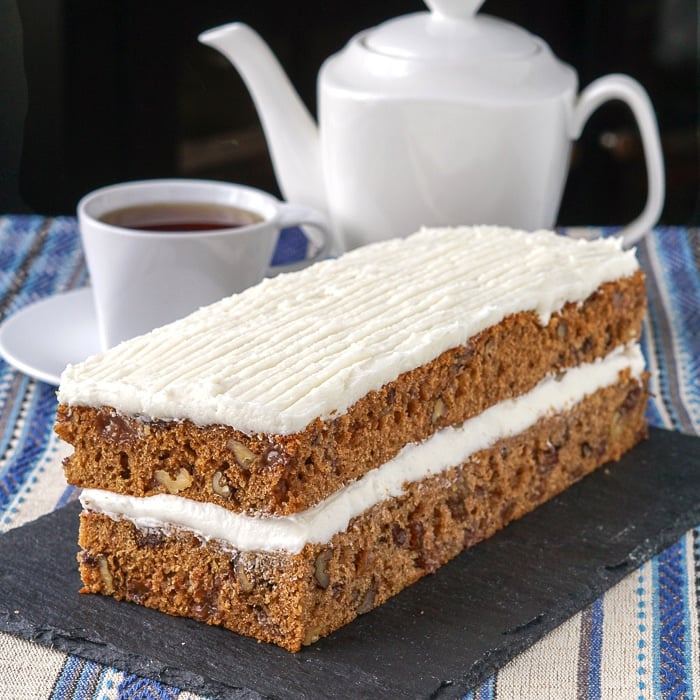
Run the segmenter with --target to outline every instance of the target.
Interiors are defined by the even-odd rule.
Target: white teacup
[[[281,202],[268,193],[243,185],[203,180],[167,179],[138,181],[104,187],[85,196],[78,204],[78,221],[93,290],[101,345],[103,349],[177,319],[197,309],[259,282],[266,276],[306,266],[335,252],[332,235],[324,217],[313,209]],[[315,246],[314,254],[303,261],[271,268],[270,264],[281,229],[300,225]]]

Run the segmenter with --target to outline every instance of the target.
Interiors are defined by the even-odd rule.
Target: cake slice
[[[638,342],[645,305],[644,280],[633,251],[622,251],[617,240],[577,241],[546,232],[528,233],[493,227],[426,229],[408,238],[375,244],[293,274],[279,276],[70,368],[62,376],[56,432],[76,448],[64,465],[69,482],[83,487],[79,560],[85,591],[99,592],[225,627],[296,651],[364,613],[609,460],[614,460],[645,436],[646,376]]]

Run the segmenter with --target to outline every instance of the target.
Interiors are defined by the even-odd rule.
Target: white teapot
[[[529,230],[554,226],[567,175],[572,141],[578,138],[589,115],[607,100],[620,99],[629,105],[639,125],[648,173],[648,196],[641,215],[621,231],[626,246],[640,239],[657,221],[664,202],[664,170],[657,124],[648,95],[636,81],[625,75],[609,75],[595,81],[579,94],[576,71],[556,58],[545,42],[511,23],[476,12],[484,0],[425,0],[430,10],[399,17],[356,35],[340,52],[325,60],[318,78],[318,128],[266,43],[248,26],[236,22],[202,33],[199,40],[218,49],[236,66],[250,92],[263,125],[279,187],[288,200],[326,211],[346,248],[411,233],[423,225],[498,224]]]

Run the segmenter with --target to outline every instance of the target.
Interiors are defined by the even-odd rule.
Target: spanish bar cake
[[[646,374],[638,340],[647,296],[634,251],[624,251],[617,240],[578,241],[544,231],[531,233],[494,227],[424,229],[409,237],[370,245],[295,273],[278,276],[66,369],[61,377],[56,433],[75,448],[64,464],[69,482],[83,488],[78,560],[85,592],[99,593],[225,627],[296,652],[365,613],[610,460],[615,460],[645,436]]]

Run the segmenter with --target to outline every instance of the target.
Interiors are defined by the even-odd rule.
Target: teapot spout
[[[218,50],[235,66],[249,91],[262,124],[278,184],[285,198],[296,203],[316,208],[327,214],[328,209],[322,173],[319,135],[317,125],[295,90],[270,48],[254,30],[242,23],[231,23],[203,32],[199,37],[199,41]]]

